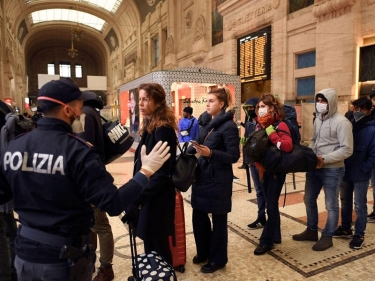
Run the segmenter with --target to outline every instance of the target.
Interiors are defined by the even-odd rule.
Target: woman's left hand
[[[201,154],[201,156],[207,157],[210,156],[211,152],[211,151],[208,147],[203,145],[199,145],[193,144],[193,145],[197,152]]]

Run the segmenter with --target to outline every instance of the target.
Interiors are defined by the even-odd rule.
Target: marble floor
[[[242,158],[238,163],[233,165],[234,174],[240,179],[233,182],[232,211],[228,217],[229,242],[228,247],[229,262],[225,268],[212,274],[204,274],[200,272],[200,265],[192,264],[192,258],[196,254],[191,219],[192,210],[188,192],[183,194],[184,200],[187,245],[187,256],[186,269],[184,273],[176,272],[179,281],[218,280],[261,280],[265,281],[282,280],[373,280],[375,275],[374,257],[375,249],[375,224],[368,222],[364,246],[359,250],[354,250],[349,248],[350,239],[344,239],[334,238],[334,247],[322,252],[315,252],[311,248],[315,242],[298,242],[292,240],[292,235],[301,232],[305,229],[306,215],[303,200],[303,195],[305,175],[301,173],[296,174],[296,185],[295,190],[292,181],[292,176],[288,175],[280,200],[282,243],[275,246],[273,250],[263,256],[255,256],[253,252],[263,229],[249,230],[246,225],[255,220],[257,209],[255,191],[249,193],[246,182],[246,171],[239,168]],[[115,253],[113,264],[115,275],[115,280],[126,280],[131,273],[131,257],[129,245],[129,238],[127,226],[123,225],[119,217],[111,217],[110,221],[115,239]],[[118,187],[131,178],[134,154],[129,151],[113,163],[106,167],[115,179],[115,183]],[[322,192],[318,198],[319,214],[319,226],[321,230],[324,226],[326,217],[324,205],[324,193]],[[368,209],[372,210],[373,201],[371,188],[368,190]],[[143,251],[142,241],[137,239],[138,253]]]

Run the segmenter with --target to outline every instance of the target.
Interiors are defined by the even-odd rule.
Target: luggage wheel
[[[186,266],[183,265],[179,266],[176,268],[178,272],[184,273],[185,271],[185,267]]]

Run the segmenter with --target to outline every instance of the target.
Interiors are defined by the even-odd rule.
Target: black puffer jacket
[[[233,111],[221,113],[213,119],[210,122],[205,128],[207,130],[200,130],[197,142],[206,146],[212,150],[212,154],[210,158],[204,157],[199,158],[200,169],[201,171],[200,175],[192,186],[192,206],[194,209],[209,213],[224,214],[231,211],[231,202],[233,178],[232,164],[238,161],[240,156],[239,145],[239,131],[233,119]]]

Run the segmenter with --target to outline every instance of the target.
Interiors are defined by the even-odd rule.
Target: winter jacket
[[[233,119],[233,111],[222,112],[211,120],[204,130],[200,130],[197,142],[206,146],[212,150],[211,157],[199,157],[200,174],[197,178],[192,187],[192,207],[196,210],[208,213],[220,214],[224,214],[231,211],[231,202],[233,178],[232,164],[237,162],[240,156],[239,145],[239,136],[238,129]]]
[[[355,182],[365,181],[371,179],[371,171],[375,166],[375,120],[373,116],[367,116],[356,122],[352,118],[354,145],[353,154],[349,158],[345,159],[345,172],[344,179],[349,180]]]
[[[353,154],[353,141],[352,126],[349,120],[337,111],[338,97],[336,92],[332,87],[321,91],[315,95],[322,94],[327,99],[329,107],[328,113],[324,116],[320,113],[316,112],[316,118],[314,124],[314,130],[312,139],[309,146],[318,156],[322,156],[324,160],[324,164],[322,168],[335,168],[344,167],[344,160]]]
[[[199,127],[198,120],[192,116],[190,119],[186,118],[181,118],[181,119],[178,125],[178,136],[179,142],[186,142],[191,140],[195,140],[198,135]],[[183,136],[181,135],[181,131],[188,130],[190,127],[189,135],[185,136]],[[192,123],[193,121],[193,125]]]
[[[175,190],[171,183],[170,176],[173,170],[176,156],[177,137],[175,131],[172,127],[163,126],[158,128],[150,135],[145,129],[135,154],[134,174],[139,171],[142,165],[140,150],[143,144],[146,146],[147,155],[159,141],[167,141],[170,148],[170,157],[156,173],[152,175],[147,186],[134,203],[136,205],[141,206],[138,224],[136,231],[136,235],[142,239],[147,240],[153,236],[171,236],[174,230],[175,194]]]
[[[255,125],[255,123],[252,119],[256,117],[255,110],[255,108],[258,103],[259,99],[257,98],[249,98],[242,107],[246,115],[245,120],[245,122],[241,122],[240,124],[245,128],[245,132],[244,136],[247,137],[248,137],[251,132],[255,130],[255,127],[251,125]],[[254,107],[254,110],[247,110],[247,108],[250,104],[251,105]],[[248,124],[249,122],[252,123],[249,128]]]

